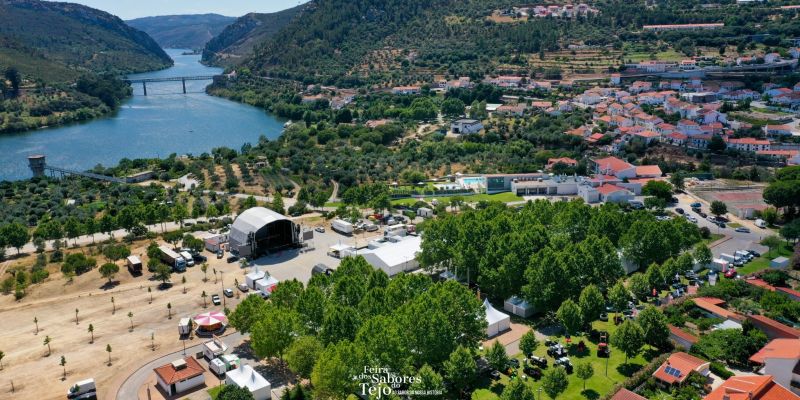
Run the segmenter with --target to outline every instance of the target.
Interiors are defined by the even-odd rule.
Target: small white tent
[[[235,385],[241,388],[247,389],[253,396],[254,400],[269,400],[272,398],[271,393],[271,384],[250,366],[242,363],[239,367],[226,373],[226,385]]]
[[[489,303],[488,298],[484,302],[484,306],[486,313],[486,319],[488,324],[487,329],[487,337],[492,337],[506,330],[510,329],[510,316],[497,310]]]

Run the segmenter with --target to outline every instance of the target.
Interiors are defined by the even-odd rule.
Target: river
[[[278,138],[284,123],[258,108],[207,95],[202,91],[211,81],[186,81],[188,94],[182,94],[181,82],[151,83],[147,85],[148,96],[142,96],[142,84],[134,85],[134,96],[123,103],[118,112],[108,117],[78,124],[36,130],[24,133],[0,135],[0,181],[24,179],[32,176],[26,162],[29,154],[45,154],[49,165],[78,170],[87,170],[98,164],[113,166],[122,158],[140,158],[165,157],[172,153],[183,154],[199,154],[217,147],[226,146],[237,150],[246,142],[255,143],[261,134],[271,139]],[[179,76],[217,75],[223,70],[201,65],[199,55],[182,55],[186,50],[166,49],[175,62],[174,66],[164,70],[132,75],[129,78],[155,78]]]

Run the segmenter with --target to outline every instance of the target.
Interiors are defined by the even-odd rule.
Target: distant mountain
[[[219,34],[229,25],[237,20],[236,18],[214,14],[202,14],[200,15],[179,15],[161,16],[141,18],[125,21],[131,26],[147,33],[163,48],[174,48],[199,50],[204,48],[207,42]]]
[[[291,22],[307,6],[301,5],[280,12],[264,14],[260,13],[251,13],[239,18],[233,23],[228,26],[218,35],[207,43],[203,52],[203,62],[219,65],[231,65],[239,63],[243,58],[251,53],[255,47],[273,36]]]
[[[150,36],[125,24],[121,19],[110,14],[78,4],[31,0],[0,0],[0,68],[15,66],[25,75],[52,82],[72,80],[84,72],[105,72],[122,73],[161,69],[172,65],[172,60]]]

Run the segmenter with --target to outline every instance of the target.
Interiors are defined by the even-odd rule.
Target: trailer
[[[218,376],[224,376],[226,372],[230,371],[239,367],[240,363],[240,359],[236,355],[230,354],[226,354],[214,359],[209,362],[209,366],[210,370]]]
[[[223,355],[227,351],[228,347],[220,340],[216,336],[209,341],[203,344],[203,356],[210,361]]]
[[[76,400],[81,400],[96,399],[96,387],[94,379],[89,378],[75,383],[74,385],[69,388],[67,395],[67,399]]]
[[[271,276],[265,276],[265,277],[254,282],[255,286],[255,290],[261,293],[264,298],[269,297],[276,286],[279,282],[277,279]]]
[[[353,224],[343,220],[337,219],[332,222],[331,226],[332,230],[333,230],[341,234],[348,235],[352,235],[354,229]]]
[[[229,239],[227,234],[215,234],[212,236],[206,237],[204,240],[205,249],[211,252],[215,253],[220,250],[223,250],[225,246]]]
[[[133,255],[128,257],[127,258],[127,267],[132,275],[141,275],[143,266],[141,259],[138,257]]]
[[[182,336],[189,335],[191,331],[192,325],[191,319],[188,317],[183,317],[185,318],[181,318],[178,326],[179,330],[179,335]]]
[[[736,260],[734,256],[726,253],[721,253],[719,257],[721,259],[726,261],[730,263],[734,262]]]
[[[266,272],[256,270],[250,273],[245,276],[245,280],[246,286],[250,289],[256,290],[256,282],[262,279],[266,276]]]
[[[408,231],[406,225],[402,224],[397,225],[389,226],[385,228],[384,233],[384,237],[398,236],[402,237],[407,235]]]
[[[167,246],[160,246],[159,248],[161,260],[175,271],[178,272],[184,272],[186,269],[186,260],[180,255],[176,252],[171,249]]]

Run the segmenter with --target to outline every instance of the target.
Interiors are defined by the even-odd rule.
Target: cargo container
[[[69,388],[67,395],[67,399],[79,399],[81,400],[96,399],[96,387],[95,382],[92,378],[88,379],[77,382]]]
[[[352,235],[354,228],[352,224],[348,222],[343,220],[338,219],[333,221],[331,226],[333,230],[339,233],[346,235]]]
[[[171,267],[174,271],[179,272],[184,272],[186,269],[186,261],[183,257],[173,250],[166,246],[160,246],[159,248],[161,260],[167,265]]]
[[[136,256],[131,256],[127,257],[127,267],[131,274],[138,275],[142,273],[142,269],[143,265],[141,260]]]

